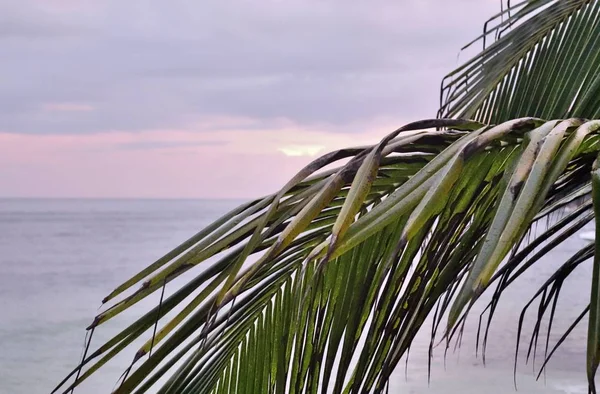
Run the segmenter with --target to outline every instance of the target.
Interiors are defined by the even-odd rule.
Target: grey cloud
[[[80,24],[75,20],[70,20],[66,21],[59,15],[46,12],[42,9],[26,1],[10,1],[4,0],[0,2],[0,46],[4,40],[15,40],[48,39],[81,35],[85,33],[88,29]]]
[[[25,11],[44,23],[32,25],[43,30],[26,34],[25,23],[19,40],[0,40],[0,49],[6,56],[0,64],[0,72],[6,79],[0,92],[0,131],[28,133],[71,133],[187,126],[209,116],[250,117],[268,122],[273,118],[286,118],[301,124],[326,123],[341,125],[377,117],[395,117],[402,120],[434,115],[437,107],[439,82],[442,76],[456,65],[456,56],[461,45],[480,32],[482,24],[499,7],[496,0],[464,0],[460,1],[428,0],[366,2],[273,0],[261,2],[185,1],[118,1],[90,2],[64,10],[50,0],[12,2],[0,0],[4,18],[23,21]],[[41,110],[48,103],[84,103],[93,107],[91,112],[51,112]],[[44,29],[61,31],[60,26],[67,26],[68,34],[43,34]],[[86,27],[76,34],[71,34],[80,26]],[[469,12],[469,23],[463,16]]]
[[[77,30],[70,27],[58,24],[48,23],[44,21],[40,21],[36,22],[27,20],[22,20],[8,19],[4,16],[0,16],[0,39],[12,39],[19,38],[32,39],[68,36],[78,34]]]

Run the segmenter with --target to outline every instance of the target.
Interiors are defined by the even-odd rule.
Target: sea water
[[[75,366],[81,355],[85,329],[97,312],[102,298],[123,281],[242,201],[226,200],[116,200],[64,199],[0,199],[0,394],[27,394],[48,393]],[[391,393],[514,393],[513,370],[517,324],[520,310],[557,266],[590,241],[576,235],[541,261],[503,296],[489,335],[485,367],[480,352],[476,357],[475,346],[478,313],[473,312],[465,330],[462,346],[455,351],[451,348],[444,358],[444,343],[436,347],[431,367],[431,379],[428,383],[428,325],[424,328],[411,348],[407,366],[402,362],[393,374],[390,386]],[[586,393],[585,368],[585,339],[587,323],[584,319],[554,356],[546,374],[536,381],[535,376],[543,358],[546,330],[542,330],[536,362],[525,365],[525,353],[518,357],[517,384],[520,393]],[[591,261],[581,265],[563,285],[550,341],[551,347],[588,303],[590,290]],[[131,355],[122,355],[91,379],[88,383],[75,391],[79,394],[109,393],[131,360]],[[157,300],[153,298],[95,334],[94,343],[98,345]],[[526,352],[530,330],[525,329],[521,348]],[[535,314],[536,303],[530,313]]]

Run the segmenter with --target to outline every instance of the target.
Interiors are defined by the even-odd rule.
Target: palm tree
[[[116,391],[120,393],[143,393],[160,383],[159,393],[289,393],[312,392],[356,393],[385,391],[389,377],[427,317],[432,318],[431,343],[456,339],[473,303],[494,283],[487,328],[503,292],[545,255],[600,214],[599,122],[600,104],[600,0],[535,0],[507,6],[487,23],[482,35],[470,44],[483,43],[483,51],[443,79],[439,118],[409,123],[383,138],[378,145],[348,148],[326,154],[305,167],[277,192],[234,209],[116,288],[102,302],[107,306],[88,327],[90,343],[94,330],[153,293],[185,273],[187,282],[126,328],[95,350],[86,350],[81,362],[54,391],[68,392],[142,336],[148,340],[139,348],[131,349],[133,360]],[[589,313],[587,371],[590,391],[596,393],[594,377],[600,358],[600,257],[594,241],[577,252],[551,275],[526,306],[539,302],[533,336],[537,339],[541,320],[549,315],[551,324],[563,281],[580,265],[594,260],[589,304],[565,334]],[[549,224],[541,231],[531,232],[532,225],[545,219]],[[578,200],[578,208],[567,212],[564,207]],[[564,335],[548,353],[546,360],[564,339]]]

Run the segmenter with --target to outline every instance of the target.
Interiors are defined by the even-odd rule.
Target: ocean
[[[27,394],[48,393],[75,366],[81,355],[85,329],[97,312],[102,298],[121,282],[242,201],[226,200],[120,200],[66,199],[0,199],[0,394]],[[428,383],[427,353],[428,347],[427,325],[411,348],[407,367],[400,365],[394,373],[390,386],[391,393],[514,393],[513,372],[515,341],[520,310],[558,265],[588,242],[575,235],[515,283],[514,288],[503,297],[490,332],[485,367],[480,354],[476,356],[475,347],[478,314],[472,312],[461,347],[457,351],[450,350],[445,358],[443,345],[436,349]],[[535,376],[543,358],[545,333],[539,344],[536,365],[526,364],[524,352],[518,358],[517,386],[520,393],[587,393],[585,374],[585,356],[587,321],[583,320],[576,328],[550,362],[547,372],[536,382]],[[551,347],[588,303],[590,289],[591,261],[580,266],[564,284],[550,339]],[[74,393],[81,394],[110,393],[120,375],[129,364],[130,358],[120,357]],[[104,330],[97,330],[94,341],[96,345],[136,315],[134,310]],[[522,341],[526,345],[530,331],[525,329]]]

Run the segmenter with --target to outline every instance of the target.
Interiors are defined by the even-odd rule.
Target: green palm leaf
[[[539,258],[528,245],[552,246],[555,239],[546,233],[561,234],[568,226],[552,227],[526,243],[523,236],[530,224],[556,211],[565,201],[582,195],[582,189],[591,182],[590,171],[599,149],[598,121],[585,122],[575,119],[548,122],[533,118],[524,118],[489,127],[472,121],[444,119],[421,121],[404,126],[377,145],[338,151],[318,159],[278,193],[238,208],[164,258],[158,270],[145,270],[112,293],[109,308],[97,316],[89,329],[94,330],[151,293],[180,275],[186,275],[188,282],[139,319],[85,357],[71,377],[81,373],[76,381],[64,381],[56,392],[68,392],[116,354],[129,348],[134,340],[145,335],[149,342],[132,352],[135,361],[117,393],[146,392],[160,380],[160,393],[265,392],[380,392],[427,316],[436,308],[433,336],[450,337],[464,314],[462,309],[499,277],[511,280],[521,274],[516,270]],[[324,165],[350,156],[349,162],[332,171],[311,173]],[[583,223],[592,219],[593,207],[588,203],[578,217]],[[439,324],[449,315],[450,327],[438,333]],[[140,290],[121,291],[137,281]],[[591,199],[591,189],[583,192],[583,197]],[[518,244],[520,253],[508,254]],[[154,323],[160,329],[153,335]]]
[[[142,393],[158,389],[160,393],[356,393],[384,391],[390,375],[428,316],[433,315],[432,340],[444,338],[448,345],[458,332],[473,304],[486,289],[495,284],[482,341],[484,349],[492,318],[504,290],[545,255],[596,217],[599,207],[597,157],[600,150],[599,122],[600,104],[600,1],[566,0],[530,0],[511,6],[486,23],[486,31],[473,43],[483,41],[484,50],[443,79],[440,119],[418,121],[399,128],[374,146],[347,148],[320,157],[304,168],[277,193],[239,206],[115,289],[104,300],[106,307],[87,328],[92,332],[179,277],[187,282],[104,344],[92,349],[54,392],[69,392],[118,354],[130,350],[133,361],[116,393]],[[545,363],[577,323],[590,311],[588,335],[588,376],[591,392],[595,392],[594,378],[600,359],[600,264],[593,243],[577,252],[552,275],[524,306],[518,332],[530,305],[539,304],[528,353],[536,349],[543,319],[548,316],[551,328],[562,283],[577,267],[594,257],[590,303],[551,350],[546,336]],[[548,224],[544,231],[531,232],[532,225],[546,219]],[[565,205],[584,200],[578,209],[564,213]],[[147,338],[142,347],[132,347],[138,338]],[[339,168],[322,169],[340,162]]]
[[[511,7],[508,1],[507,8],[487,22],[482,35],[468,45],[483,41],[484,50],[447,76],[442,83],[442,104],[439,112],[440,116],[466,116],[480,121],[497,123],[521,116],[536,116],[544,118],[563,118],[570,117],[597,118],[600,113],[600,47],[600,1],[556,0],[525,1]],[[588,332],[588,379],[591,391],[595,392],[594,378],[600,356],[598,341],[600,330],[597,323],[599,298],[597,279],[595,275],[592,284],[590,322]],[[500,295],[508,283],[512,283],[509,272],[514,269],[508,263],[503,269],[501,280],[489,309],[488,328]],[[552,292],[555,305],[563,281],[571,268],[558,271],[543,290]],[[450,324],[476,291],[465,285],[453,307]],[[490,277],[499,260],[479,254],[479,265],[491,268],[485,277],[475,278],[472,273],[468,283]],[[562,149],[563,161],[575,151],[581,137],[595,131],[579,128],[581,136],[572,136],[574,147]],[[541,306],[542,316],[550,304],[551,297],[542,297]],[[533,208],[528,208],[521,213],[530,216],[536,212],[535,202]],[[590,248],[581,249],[578,255],[589,257]],[[505,228],[496,237],[511,237]],[[519,269],[515,277],[533,264],[529,263]],[[486,48],[486,39],[493,36],[493,43]],[[577,258],[566,267],[581,263],[581,258]],[[537,341],[540,319],[533,334]],[[582,189],[592,189],[588,182],[582,185]],[[554,312],[554,305],[550,312],[550,327]],[[548,175],[555,180],[556,169]],[[594,273],[598,270],[595,262]],[[553,248],[561,242],[555,242]]]
[[[535,116],[547,119],[578,117],[597,118],[600,113],[600,75],[597,71],[600,66],[600,2],[592,0],[533,0],[522,2],[506,9],[488,21],[483,34],[466,47],[481,41],[486,46],[486,38],[495,37],[495,41],[474,57],[445,77],[442,86],[440,116],[472,118],[487,123],[496,123],[524,116]]]

